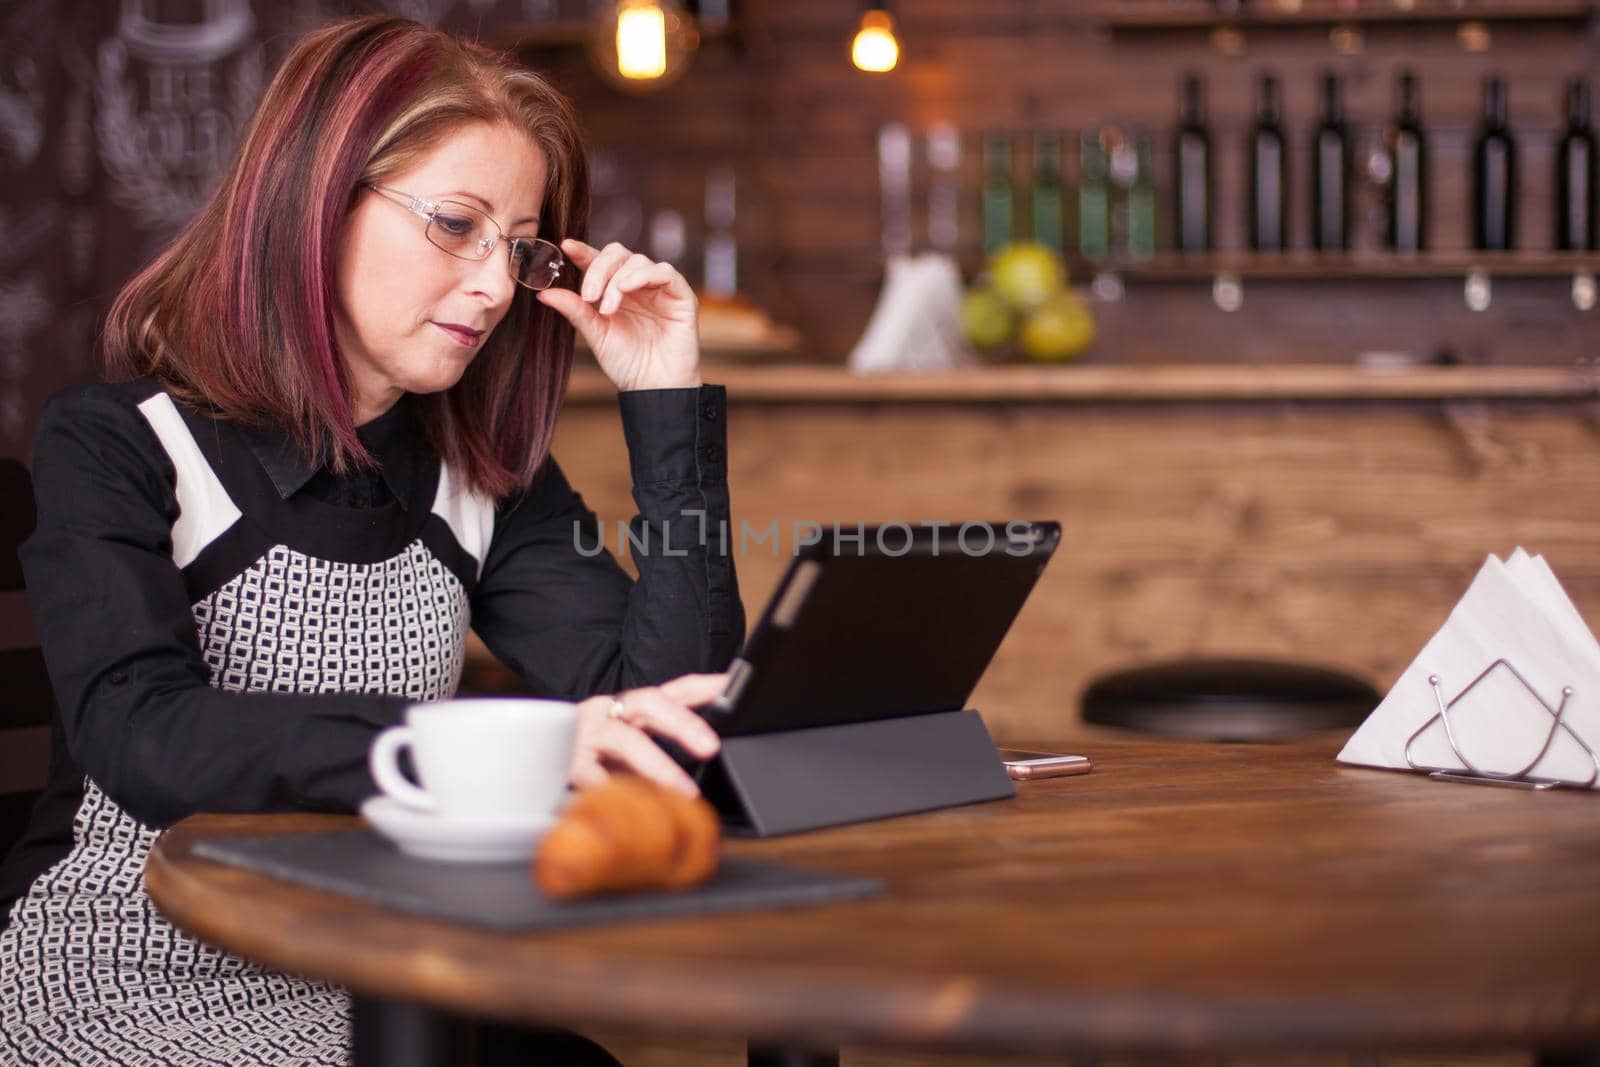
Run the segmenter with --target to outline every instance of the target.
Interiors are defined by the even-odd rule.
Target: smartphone
[[[1010,777],[1015,780],[1027,780],[1076,775],[1092,771],[1092,761],[1086,756],[1003,748],[998,748],[998,752]]]

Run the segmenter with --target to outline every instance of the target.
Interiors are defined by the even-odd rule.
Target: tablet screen
[[[849,536],[827,536],[798,550],[733,669],[728,692],[706,716],[724,737],[962,709],[1060,541],[1059,523],[1013,522],[911,526],[900,524],[846,530]]]

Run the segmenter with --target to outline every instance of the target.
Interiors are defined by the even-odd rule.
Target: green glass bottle
[[[981,198],[983,248],[986,255],[991,255],[1000,248],[1012,242],[1014,237],[1014,204],[1011,136],[1003,133],[990,133],[984,137],[982,159],[984,176]]]
[[[1098,261],[1108,257],[1110,250],[1110,205],[1107,149],[1098,133],[1084,133],[1080,139],[1078,205],[1078,246],[1080,254],[1089,260]]]
[[[1146,258],[1154,255],[1156,242],[1156,187],[1154,179],[1154,155],[1150,137],[1137,133],[1132,139],[1132,148],[1136,161],[1136,169],[1127,193],[1127,209],[1128,215],[1126,237],[1128,254],[1134,258]]]
[[[1063,248],[1063,229],[1062,144],[1060,136],[1053,133],[1040,133],[1035,136],[1033,144],[1033,179],[1031,193],[1031,219],[1033,240],[1060,252]]]

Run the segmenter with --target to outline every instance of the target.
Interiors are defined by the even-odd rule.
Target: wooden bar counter
[[[745,602],[753,619],[778,578],[797,537],[795,523],[1058,519],[1064,542],[972,701],[999,737],[1053,735],[1075,725],[1082,686],[1103,671],[1136,663],[1194,655],[1261,656],[1344,667],[1385,689],[1438,627],[1486,555],[1522,546],[1545,555],[1582,610],[1600,617],[1600,393],[1593,367],[1457,367],[1375,372],[1349,365],[994,367],[948,374],[855,376],[836,366],[706,367],[706,379],[728,386],[735,550],[741,528],[750,532],[737,563]],[[612,550],[632,507],[614,391],[597,373],[576,372],[554,452],[599,517]],[[780,536],[756,542],[776,522]]]

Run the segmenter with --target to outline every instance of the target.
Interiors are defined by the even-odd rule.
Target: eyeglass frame
[[[568,261],[556,243],[537,237],[508,237],[498,222],[485,211],[472,205],[450,200],[431,201],[416,195],[372,182],[363,182],[364,186],[389,198],[403,198],[406,209],[428,222],[423,234],[430,244],[454,258],[469,262],[478,262],[490,257],[499,243],[503,241],[508,245],[508,274],[517,285],[535,292],[554,287]],[[484,238],[477,242],[483,253],[475,257],[461,255],[442,246],[431,238],[431,228],[444,203],[453,203],[482,215],[495,229],[496,235],[486,248]],[[540,287],[530,285],[517,275],[511,267],[515,246],[519,242],[546,245],[552,249],[555,257],[551,267],[551,279],[548,285]]]

